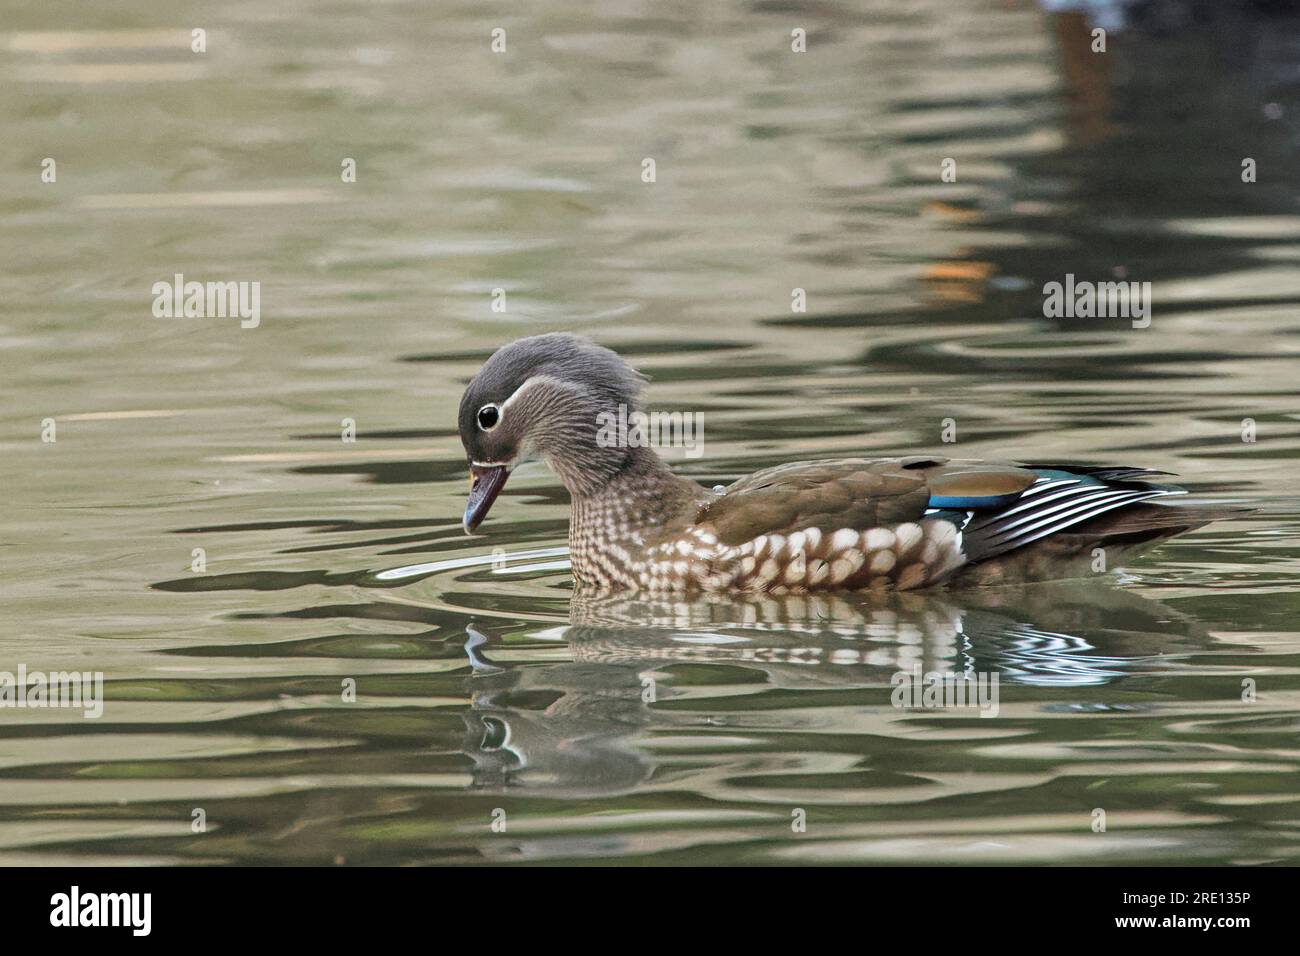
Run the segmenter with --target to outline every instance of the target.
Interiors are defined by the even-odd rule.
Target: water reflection
[[[1059,134],[1016,156],[999,156],[999,176],[979,176],[978,189],[963,188],[962,163],[979,163],[979,152],[954,150],[958,172],[951,199],[931,201],[926,211],[971,236],[957,257],[933,262],[925,272],[929,299],[913,312],[975,326],[994,319],[1043,321],[1063,332],[1131,335],[1127,318],[1043,317],[1043,286],[1069,274],[1092,281],[1149,281],[1155,283],[1155,315],[1210,313],[1240,306],[1244,295],[1257,307],[1292,307],[1300,298],[1289,262],[1300,227],[1293,171],[1300,128],[1293,78],[1300,23],[1282,4],[1099,3],[1117,16],[1074,10],[1049,14],[1062,89]],[[1158,366],[1251,355],[1238,344],[1200,340],[1195,352],[1141,339],[1108,349],[1105,342],[1044,338],[1033,344],[1016,333],[1003,356],[975,356],[983,373],[1008,372],[1032,356],[1036,368],[1066,379],[1106,377],[1119,366]],[[870,359],[913,368],[927,356],[909,351],[873,351]],[[782,326],[821,326],[824,315],[775,319]],[[832,318],[837,325],[874,324],[879,316],[844,314]],[[1094,50],[1097,22],[1108,25],[1105,52]],[[1015,131],[1029,136],[1039,117],[1029,113]],[[959,107],[965,94],[956,90],[942,105]]]
[[[737,596],[675,601],[610,596],[573,598],[570,626],[545,630],[544,639],[563,642],[571,660],[546,664],[513,664],[495,658],[493,640],[471,622],[465,649],[471,668],[465,749],[474,761],[474,787],[585,795],[629,791],[653,775],[656,761],[636,743],[646,728],[673,725],[677,699],[692,697],[690,688],[722,682],[750,694],[780,691],[821,692],[901,721],[917,711],[890,712],[891,677],[900,670],[968,674],[996,672],[1005,683],[1061,689],[1095,687],[1122,675],[1160,673],[1177,667],[1178,658],[1205,646],[1209,639],[1195,622],[1158,602],[1090,580],[971,592],[796,596]],[[684,684],[677,684],[674,668],[684,668],[693,676]]]
[[[466,726],[465,752],[474,760],[473,786],[477,789],[519,788],[578,796],[630,791],[651,775],[653,762],[631,744],[631,738],[649,722],[638,667],[621,664],[606,666],[576,658],[570,663],[554,663],[544,667],[495,665],[490,662],[485,637],[470,627],[466,648],[475,673],[468,683],[471,705],[464,715]]]

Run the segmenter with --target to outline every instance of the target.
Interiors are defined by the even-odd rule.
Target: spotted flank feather
[[[759,472],[690,507],[694,518],[684,523],[646,511],[647,502],[634,499],[576,502],[570,540],[578,582],[601,589],[631,589],[655,593],[693,591],[785,594],[829,590],[912,589],[947,583],[960,574],[982,582],[1057,576],[1070,557],[1098,545],[1127,546],[1161,539],[1222,515],[1202,509],[1161,507],[1146,503],[1184,492],[1149,481],[1160,473],[1142,469],[1075,466],[996,465],[940,459],[895,459],[799,463]],[[1051,541],[1046,558],[1038,544]]]
[[[744,479],[698,510],[697,522],[631,561],[630,578],[649,592],[692,590],[783,594],[825,590],[914,589],[945,582],[966,566],[987,563],[1022,550],[1028,556],[1036,543],[1095,525],[1101,516],[1133,509],[1149,500],[1183,493],[1180,489],[1149,483],[1158,473],[1143,469],[1057,466],[1001,466],[907,459],[882,462],[827,463],[785,466]],[[1163,538],[1180,520],[1180,508],[1144,512],[1140,522],[1113,521],[1095,543],[1123,540],[1126,528],[1144,540]],[[844,496],[844,490],[860,488],[876,492],[876,498]],[[1182,508],[1182,526],[1204,519]],[[749,527],[770,529],[745,539]],[[741,516],[752,523],[732,526]]]

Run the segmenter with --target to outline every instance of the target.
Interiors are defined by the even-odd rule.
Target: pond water
[[[1298,27],[1267,16],[1112,27],[1106,54],[1090,53],[1084,21],[1025,2],[747,3],[444,4],[170,3],[128,2],[81,11],[10,4],[0,36],[0,481],[0,671],[103,671],[104,713],[0,708],[0,863],[1244,863],[1300,858],[1300,401],[1300,218],[1296,197]],[[1164,544],[1117,572],[1037,587],[776,601],[574,600],[565,558],[567,497],[541,465],[520,469],[476,537],[461,533],[467,470],[454,423],[460,390],[493,348],[518,336],[558,328],[591,333],[649,374],[652,407],[704,415],[704,454],[666,453],[681,471],[709,485],[798,458],[910,453],[1141,465],[1176,473],[1196,497],[1246,502],[1259,510]],[[1151,282],[1153,321],[1044,317],[1042,288],[1065,278]],[[916,668],[999,674],[998,715],[892,706],[893,675]],[[154,283],[187,280],[260,282],[260,320],[154,317]],[[193,26],[206,28],[206,53],[191,52]]]

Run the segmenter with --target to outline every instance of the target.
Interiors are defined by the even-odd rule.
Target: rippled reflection
[[[652,776],[656,761],[635,742],[647,727],[663,724],[658,707],[661,680],[669,717],[689,698],[689,688],[676,688],[666,669],[676,666],[729,665],[745,678],[736,687],[851,693],[864,704],[880,710],[895,672],[913,670],[964,673],[992,670],[1015,682],[1058,688],[1096,685],[1126,673],[1165,671],[1209,640],[1193,624],[1160,604],[1089,582],[956,595],[896,594],[828,596],[770,596],[669,602],[623,598],[574,598],[571,626],[547,629],[548,638],[566,643],[572,661],[541,667],[493,663],[493,642],[471,624],[465,649],[472,668],[465,748],[474,760],[475,787],[574,794],[623,793]]]

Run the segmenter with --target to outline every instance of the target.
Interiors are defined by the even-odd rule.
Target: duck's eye
[[[481,430],[485,431],[489,431],[496,427],[500,419],[500,412],[498,406],[492,404],[488,404],[479,409],[477,416],[477,421]]]

